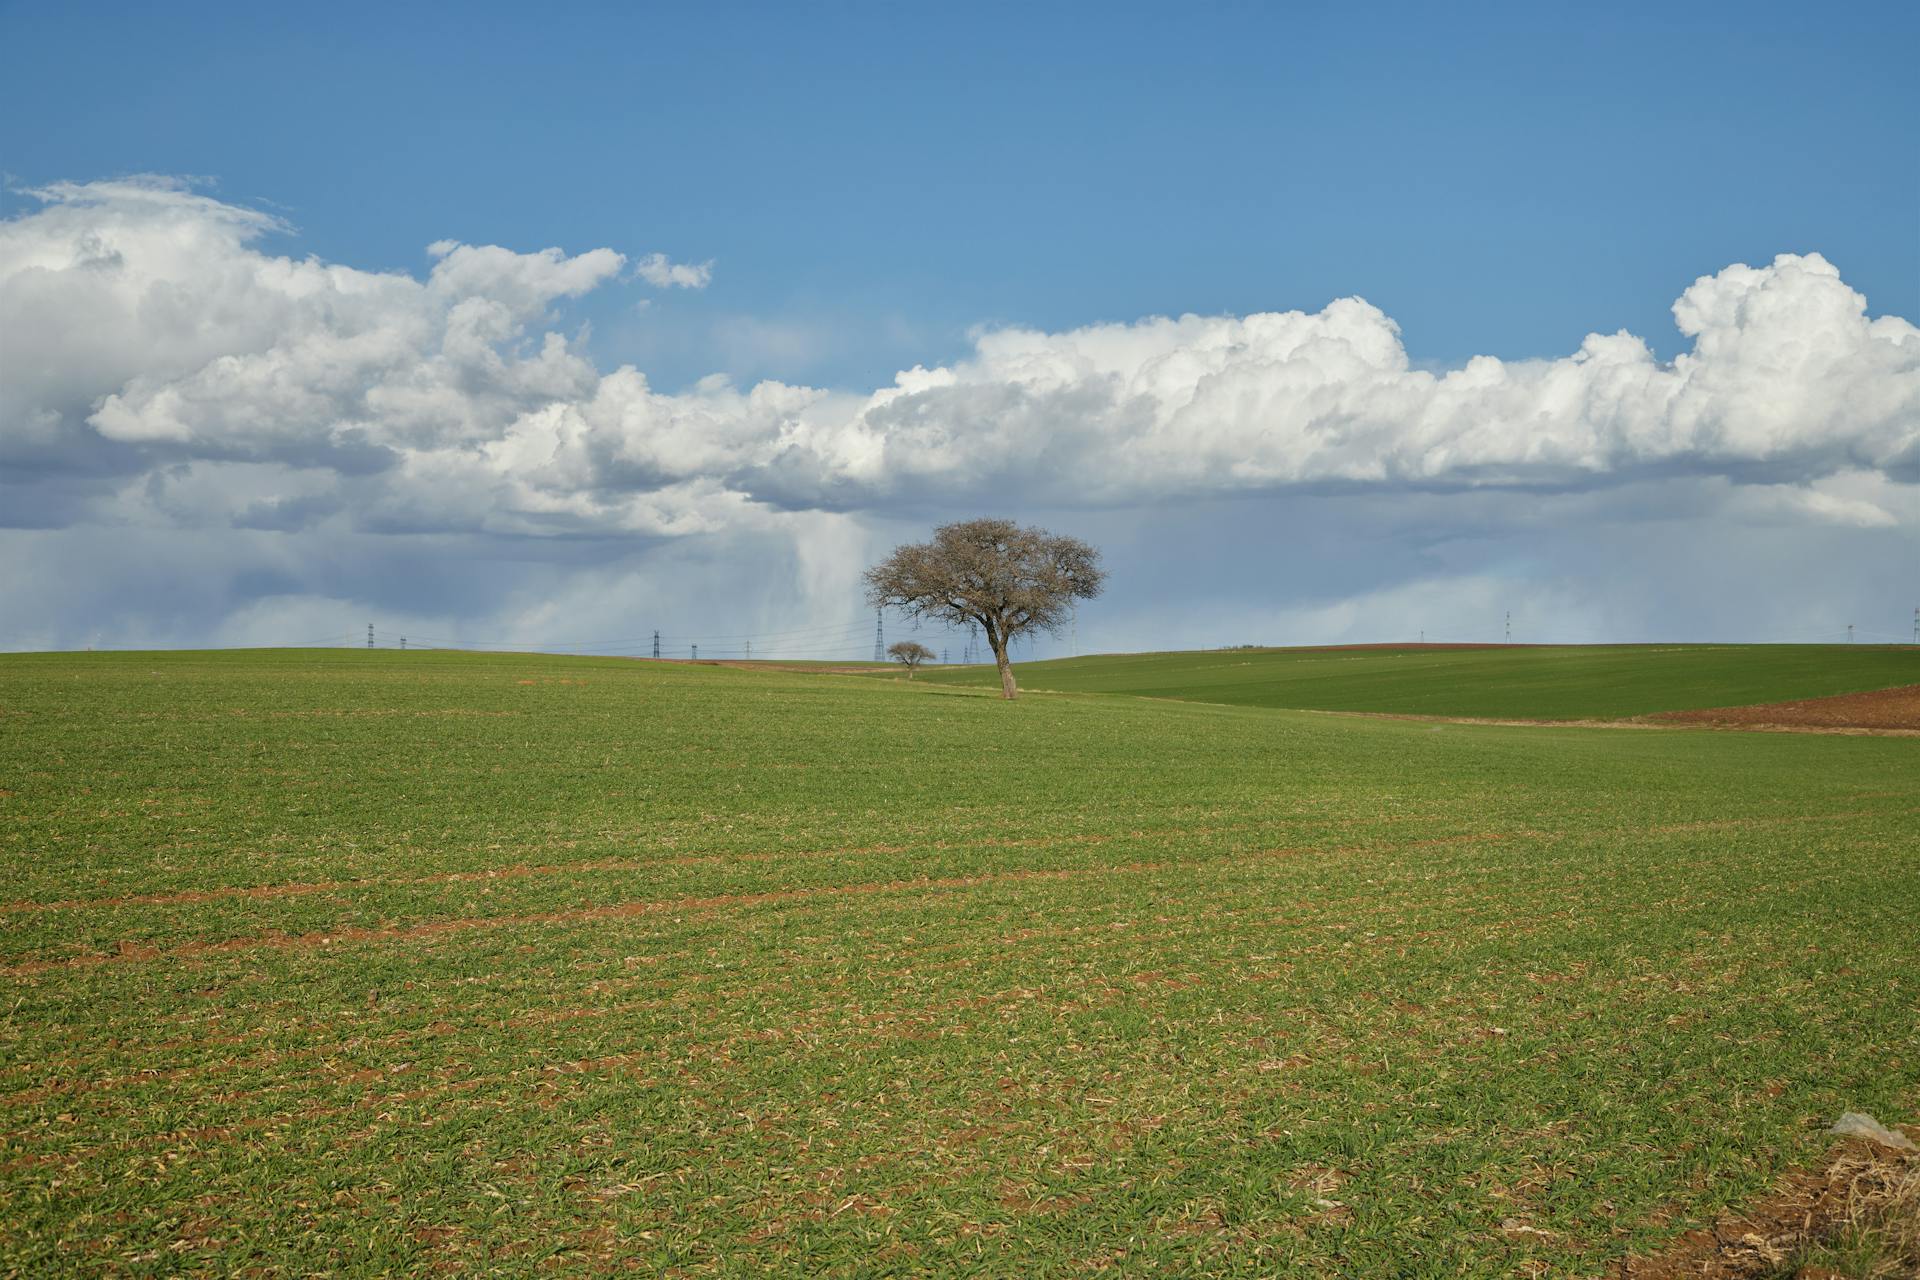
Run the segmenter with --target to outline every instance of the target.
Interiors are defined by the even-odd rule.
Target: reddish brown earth
[[[1848,1140],[1836,1148],[1823,1169],[1794,1171],[1766,1196],[1738,1210],[1723,1214],[1712,1226],[1685,1233],[1666,1250],[1652,1257],[1622,1260],[1618,1274],[1626,1280],[1760,1280],[1784,1274],[1781,1265],[1810,1244],[1830,1242],[1848,1225],[1870,1223],[1879,1212],[1904,1209],[1914,1166],[1900,1154],[1866,1141]],[[1811,1267],[1800,1272],[1809,1280],[1837,1275]]]
[[[1920,733],[1920,684],[1876,691],[1768,704],[1671,712],[1648,717],[1650,721],[1760,730],[1847,732]]]

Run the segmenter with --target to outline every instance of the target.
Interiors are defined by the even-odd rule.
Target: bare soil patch
[[[1647,717],[1650,722],[1701,725],[1757,730],[1920,734],[1920,684],[1868,692],[1756,705],[1669,712]]]
[[[1920,1163],[1871,1142],[1851,1140],[1836,1147],[1824,1169],[1795,1171],[1759,1201],[1725,1214],[1710,1227],[1688,1232],[1662,1253],[1649,1258],[1623,1260],[1619,1274],[1627,1280],[1763,1280],[1792,1275],[1810,1279],[1840,1276],[1808,1258],[1850,1233],[1870,1233],[1891,1270],[1872,1270],[1871,1275],[1914,1276],[1900,1254],[1916,1237],[1913,1218],[1920,1210]]]

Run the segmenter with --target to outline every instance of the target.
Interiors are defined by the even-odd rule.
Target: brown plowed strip
[[[0,976],[25,976],[50,971],[132,961],[179,958],[262,949],[301,949],[364,941],[403,941],[468,931],[529,925],[578,923],[596,920],[665,913],[722,910],[823,897],[838,897],[891,892],[968,889],[988,884],[1132,873],[1167,869],[1175,864],[1163,862],[1140,862],[1084,868],[1032,869],[935,879],[904,880],[622,903],[590,908],[486,917],[465,917],[383,928],[351,927],[297,935],[278,932],[213,941],[196,941],[167,948],[124,946],[119,953],[30,962],[0,967]]]
[[[1156,860],[1066,868],[1027,868],[952,877],[911,879],[625,902],[596,907],[479,917],[463,917],[375,928],[356,926],[299,934],[270,930],[263,934],[214,940],[197,940],[166,947],[121,943],[118,952],[0,965],[0,978],[104,965],[259,950],[307,949],[362,941],[407,941],[461,932],[528,925],[563,924],[664,913],[719,911],[784,902],[898,892],[964,890],[986,885],[1164,871],[1197,865],[1190,861]],[[1282,859],[1314,853],[1335,857],[1380,850],[1381,846],[1357,845],[1319,848],[1279,846],[1243,851],[1233,856],[1245,859]],[[1501,833],[1463,835],[1391,848],[1505,839]]]
[[[761,988],[758,982],[690,993],[682,988],[669,995],[647,995],[632,999],[612,999],[616,985],[597,982],[589,989],[605,993],[594,1004],[550,1007],[508,1015],[485,1014],[459,1024],[444,1020],[457,1015],[444,1008],[434,1009],[435,1019],[427,1025],[374,1036],[368,1028],[354,1028],[344,1037],[287,1048],[266,1049],[244,1056],[229,1055],[210,1062],[87,1079],[75,1076],[0,1096],[0,1112],[41,1103],[48,1099],[163,1081],[204,1080],[211,1075],[267,1067],[284,1068],[293,1062],[344,1055],[356,1046],[378,1044],[390,1048],[396,1056],[418,1056],[420,1043],[457,1032],[529,1027],[673,1008],[685,1013],[738,999]],[[1070,936],[1078,953],[1090,954],[1131,940],[1108,939],[1105,927],[1077,924],[1047,928],[1024,928],[998,937],[1001,951],[1053,943]],[[912,973],[973,963],[968,955],[939,959],[943,953],[960,951],[967,945],[957,941],[913,948]],[[186,1044],[236,1046],[247,1043],[249,1034],[200,1035],[141,1044],[143,1053],[160,1053]],[[38,1059],[17,1069],[46,1073],[56,1066],[78,1071],[86,1060],[81,1054]],[[1317,851],[1278,846],[1245,855],[1265,859],[1287,858]],[[977,1005],[982,997],[970,996],[918,1006],[923,1011]],[[1267,927],[1289,927],[1299,922],[1280,907],[1266,916]],[[1329,856],[1367,852],[1366,846],[1317,850]],[[1279,973],[1247,974],[1246,982],[1277,981]],[[841,1008],[836,999],[811,1011]],[[1413,937],[1437,936],[1446,930],[1432,930]],[[294,1077],[282,1070],[280,1084]]]
[[[285,882],[254,886],[154,892],[87,899],[27,900],[0,903],[0,913],[22,913],[161,905],[186,905],[231,898],[266,899],[382,887],[412,887],[600,871],[621,871],[717,863],[751,863],[805,858],[854,857],[921,850],[946,850],[961,842],[936,840],[905,843],[880,843],[861,846],[710,853],[671,854],[653,858],[608,858],[556,864],[520,864],[471,871],[435,873],[421,876]],[[963,842],[969,848],[1007,849],[1097,845],[1124,838],[1143,839],[1166,835],[1213,836],[1251,829],[1252,823],[1217,827],[1184,827],[1032,837],[977,837]]]
[[[1791,1172],[1772,1192],[1739,1210],[1726,1212],[1711,1226],[1685,1233],[1658,1256],[1622,1260],[1618,1274],[1626,1280],[1759,1280],[1785,1274],[1781,1264],[1808,1245],[1832,1240],[1848,1223],[1867,1216],[1912,1176],[1914,1164],[1899,1153],[1866,1141],[1850,1140],[1835,1148],[1824,1168]]]
[[[22,900],[0,903],[0,914],[182,905],[237,898],[266,899],[377,888],[398,888],[504,880],[588,872],[645,870],[657,867],[725,863],[745,864],[807,858],[855,857],[923,850],[946,850],[961,842],[938,840],[823,848],[666,855],[655,858],[606,858],[554,864],[519,864],[469,871],[436,873],[420,876],[284,882],[262,885],[118,895],[90,899]],[[1148,839],[1161,836],[1214,837],[1251,830],[1256,824],[1239,823],[1205,827],[1138,828],[1120,832],[1027,837],[981,837],[965,840],[966,847],[1002,849],[1094,846],[1120,839]],[[1873,810],[1846,810],[1832,813],[1692,822],[1648,827],[1647,834],[1659,834],[1723,828],[1748,828],[1873,816]],[[1565,832],[1525,829],[1495,833],[1470,832],[1460,836],[1388,846],[1392,849],[1513,838],[1560,839]],[[1328,712],[1333,715],[1367,715],[1372,713]]]
[[[473,871],[437,873],[424,876],[287,882],[255,886],[157,892],[96,898],[40,901],[23,900],[0,905],[0,913],[32,913],[63,910],[81,910],[143,905],[187,905],[229,898],[266,899],[382,887],[407,887],[489,881],[581,872],[642,870],[660,866],[731,860],[750,862],[774,857],[849,856],[906,851],[909,845],[875,845],[824,850],[793,850],[775,854],[668,855],[658,858],[609,858],[559,864],[519,864]]]
[[[1674,724],[1703,725],[1754,730],[1920,735],[1920,684],[1821,698],[1755,705],[1670,712],[1646,718],[1651,721]]]

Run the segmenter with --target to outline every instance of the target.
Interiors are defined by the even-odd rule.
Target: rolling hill
[[[1920,683],[1920,649],[1911,646],[1639,645],[1631,646],[1361,647],[1166,652],[1015,663],[1022,690],[1116,694],[1262,707],[1461,717],[1540,719],[1608,719],[1847,694]],[[920,679],[946,684],[993,687],[998,679],[990,666],[927,668]]]

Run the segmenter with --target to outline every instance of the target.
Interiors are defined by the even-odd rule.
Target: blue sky
[[[672,384],[717,371],[865,385],[912,361],[951,358],[973,325],[1015,323],[1051,329],[1151,315],[1313,307],[1357,293],[1397,318],[1417,359],[1564,353],[1589,332],[1628,328],[1670,356],[1680,345],[1666,307],[1696,275],[1786,251],[1820,250],[1882,311],[1920,314],[1920,174],[1910,130],[1920,115],[1920,11],[1912,5],[1562,8],[1558,6],[857,6],[127,6],[9,5],[0,86],[4,165],[18,184],[151,172],[211,176],[225,197],[283,207],[305,252],[366,267],[421,268],[426,244],[446,237],[522,248],[644,245],[717,265],[713,289],[637,320],[615,295],[587,304],[605,360],[640,352]]]
[[[90,6],[0,5],[0,212],[19,233],[85,245],[248,209],[281,219],[185,273],[189,285],[280,257],[429,279],[435,242],[624,256],[587,286],[553,283],[500,341],[521,352],[552,331],[599,377],[632,363],[659,394],[694,393],[709,373],[865,398],[904,369],[986,363],[978,337],[1009,328],[1062,336],[1157,316],[1246,317],[1362,297],[1395,325],[1411,367],[1445,372],[1487,353],[1510,361],[1570,359],[1588,334],[1638,334],[1661,362],[1692,349],[1671,308],[1697,279],[1817,253],[1876,316],[1920,317],[1920,172],[1910,131],[1920,115],[1920,10],[1911,5],[1631,7],[1359,6]],[[566,507],[569,529],[436,515],[437,550],[396,537],[392,485],[373,494],[326,452],[350,437],[417,461],[428,427],[396,425],[363,404],[287,428],[299,445],[214,439],[241,410],[194,392],[197,418],[146,419],[161,384],[207,371],[91,357],[0,412],[0,438],[22,449],[0,472],[33,554],[111,580],[119,565],[97,531],[162,521],[180,546],[161,578],[219,577],[192,624],[156,606],[120,633],[179,642],[257,637],[267,599],[299,616],[435,602],[415,624],[527,635],[564,596],[740,556],[780,566],[702,624],[727,633],[838,616],[826,579],[796,596],[788,581],[829,534],[773,531],[761,518],[853,522],[830,536],[861,550],[981,507],[1109,529],[1139,598],[1111,607],[1115,646],[1283,630],[1266,638],[1351,638],[1405,614],[1407,600],[1522,583],[1578,599],[1592,547],[1678,546],[1654,609],[1600,604],[1558,638],[1719,637],[1789,625],[1706,602],[1764,588],[1764,564],[1724,569],[1721,547],[1826,538],[1859,572],[1839,583],[1818,552],[1804,570],[1825,611],[1900,621],[1915,576],[1908,350],[1884,335],[1841,373],[1866,418],[1830,421],[1808,408],[1736,447],[1730,427],[1641,456],[1667,429],[1582,420],[1552,471],[1523,439],[1457,471],[1425,436],[1441,409],[1414,409],[1396,437],[1377,387],[1327,421],[1366,421],[1366,457],[1236,459],[1261,428],[1215,418],[1178,429],[1221,433],[1210,462],[1165,490],[1114,475],[1094,498],[987,474],[958,447],[875,480],[871,450],[907,448],[900,406],[859,409],[860,439],[804,475],[769,440],[838,410],[647,402],[564,501],[545,479],[538,520]],[[1038,466],[1113,452],[1139,406],[1080,421],[1066,400],[1040,407],[1017,361],[979,375],[999,413],[1017,391]],[[1232,565],[1198,577],[1182,564],[1220,537],[1295,537],[1307,509],[1328,550],[1246,607]],[[22,575],[0,590],[56,619],[18,642],[65,643],[100,630],[103,605]],[[463,417],[468,453],[571,398],[521,382]],[[675,413],[729,439],[763,433],[709,471],[632,433]],[[146,196],[45,197],[51,183],[89,184],[163,174],[212,203],[163,212]],[[609,492],[642,503],[714,485],[752,512],[610,517]],[[0,294],[0,335],[57,331],[46,293]],[[233,350],[288,373],[312,339],[253,327]],[[706,288],[652,288],[631,269],[647,253],[713,268]],[[231,501],[229,524],[185,531],[162,489]],[[1736,420],[1749,403],[1726,376],[1683,424]],[[432,591],[381,596],[388,571],[425,577],[436,557],[460,560]],[[577,576],[550,593],[497,567],[558,560]],[[1796,293],[1775,354],[1833,309]],[[1775,364],[1728,324],[1754,380]],[[115,426],[98,412],[114,398],[147,406]],[[1525,496],[1490,504],[1486,482]],[[1808,406],[1832,391],[1808,373]]]

